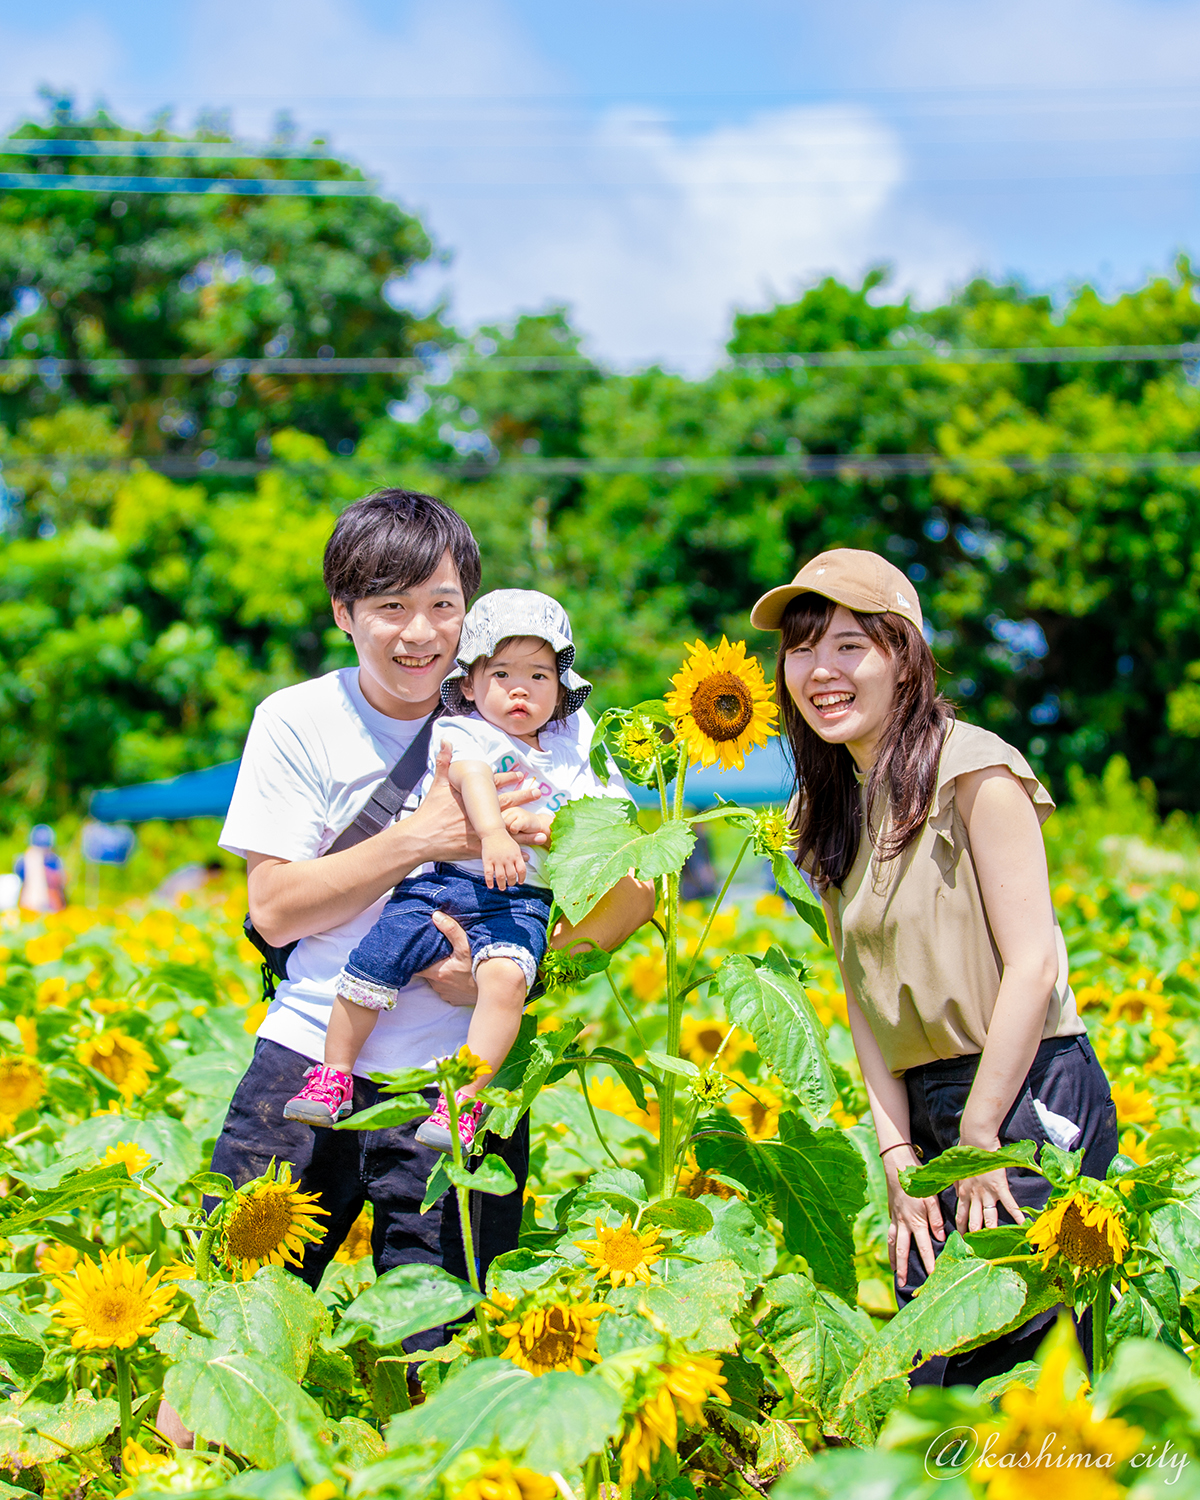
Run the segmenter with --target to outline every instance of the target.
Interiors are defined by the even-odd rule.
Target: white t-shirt
[[[444,716],[435,722],[431,738],[430,757],[431,768],[443,741],[451,745],[452,761],[483,760],[497,772],[520,770],[525,776],[524,786],[531,782],[539,786],[540,798],[526,805],[528,811],[554,813],[567,802],[589,796],[629,797],[622,779],[614,767],[607,783],[598,778],[588,758],[595,725],[582,708],[561,723],[551,722],[539,730],[539,750],[488,723],[477,712],[466,716]],[[548,888],[543,871],[546,851],[531,847],[523,849],[528,866],[524,886]],[[456,867],[483,875],[483,861],[456,861]]]
[[[363,698],[355,666],[273,693],[258,707],[247,739],[234,792],[219,842],[221,847],[241,857],[251,851],[292,861],[312,859],[323,853],[363,807],[419,731],[424,719],[400,721],[379,713]],[[325,1035],[335,995],[334,981],[350,953],[372,927],[387,900],[385,895],[353,920],[301,940],[288,961],[289,979],[281,982],[258,1034],[317,1061],[323,1058]],[[353,1069],[357,1075],[426,1065],[433,1057],[455,1051],[465,1040],[472,1010],[447,1004],[421,979],[405,988],[395,1009],[381,1014]],[[403,815],[415,810],[428,781],[428,775],[407,801]]]

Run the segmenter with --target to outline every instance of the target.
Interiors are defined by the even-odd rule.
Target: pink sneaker
[[[419,1143],[441,1152],[448,1153],[452,1152],[452,1138],[450,1128],[450,1116],[444,1095],[440,1095],[435,1112],[417,1129],[416,1138]],[[461,1108],[458,1121],[459,1137],[465,1151],[471,1147],[478,1128],[483,1106],[480,1100],[468,1106],[462,1095],[458,1095]]]
[[[326,1065],[315,1065],[304,1074],[306,1081],[303,1089],[286,1103],[282,1114],[285,1119],[301,1121],[315,1127],[330,1127],[337,1121],[351,1114],[353,1109],[353,1076]]]

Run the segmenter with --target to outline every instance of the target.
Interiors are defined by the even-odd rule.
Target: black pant
[[[1102,1179],[1118,1148],[1116,1113],[1106,1076],[1085,1035],[1043,1040],[1020,1092],[998,1132],[1002,1146],[1028,1139],[1043,1145],[1048,1138],[1032,1102],[1037,1098],[1047,1110],[1079,1126],[1082,1134],[1071,1149],[1083,1147],[1082,1174]],[[911,1137],[928,1162],[959,1141],[962,1114],[981,1058],[975,1054],[909,1068],[904,1076],[909,1101]],[[1036,1317],[995,1341],[961,1355],[933,1357],[910,1375],[910,1384],[974,1385],[1033,1357],[1058,1307]],[[1048,1200],[1051,1185],[1037,1173],[1009,1168],[1007,1174],[1011,1193],[1028,1218],[1040,1212]],[[905,1285],[896,1279],[897,1302],[902,1308],[928,1277],[914,1242],[910,1251]],[[958,1194],[952,1186],[939,1195],[945,1228],[953,1233]],[[1090,1308],[1077,1323],[1083,1349],[1090,1366]],[[1014,1223],[1010,1213],[998,1206],[999,1223]],[[935,1257],[949,1240],[933,1243]]]
[[[213,1154],[212,1169],[229,1177],[237,1187],[265,1172],[272,1158],[292,1165],[293,1177],[305,1191],[319,1194],[321,1206],[329,1212],[327,1236],[319,1243],[307,1245],[298,1275],[314,1289],[367,1200],[374,1206],[373,1259],[378,1274],[401,1264],[432,1263],[465,1280],[467,1273],[455,1194],[447,1193],[425,1216],[420,1214],[426,1181],[440,1154],[415,1142],[419,1118],[399,1127],[361,1132],[318,1129],[282,1117],[285,1102],[299,1092],[311,1060],[272,1041],[259,1038],[251,1063],[235,1093]],[[473,1229],[481,1283],[493,1258],[517,1247],[529,1153],[528,1117],[524,1118],[510,1140],[490,1139],[486,1148],[505,1159],[517,1180],[517,1190],[503,1198],[478,1194],[471,1195]],[[380,1085],[355,1077],[354,1108],[357,1113],[380,1101]],[[442,1341],[439,1329],[405,1342],[408,1349],[432,1348]],[[428,1091],[432,1110],[437,1090]]]

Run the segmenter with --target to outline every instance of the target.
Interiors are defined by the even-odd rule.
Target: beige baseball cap
[[[912,583],[898,568],[874,552],[845,548],[836,548],[821,553],[806,564],[789,584],[772,589],[758,600],[751,613],[751,623],[759,629],[779,630],[785,609],[792,600],[806,593],[814,593],[861,613],[896,613],[921,629],[923,622],[921,607]]]

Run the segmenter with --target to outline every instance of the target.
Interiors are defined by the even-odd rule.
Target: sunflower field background
[[[553,1495],[866,1496],[1035,1494],[1189,1494],[1200,1470],[1200,1386],[1193,1375],[1200,1285],[1200,1199],[1180,1168],[1200,1160],[1200,844],[1185,818],[1158,822],[1150,795],[1115,761],[1101,781],[1076,780],[1073,803],[1048,825],[1056,896],[1090,1033],[1109,1070],[1122,1133],[1121,1172],[1113,1214],[1089,1216],[1125,1235],[1104,1369],[1089,1389],[1070,1329],[1051,1332],[1037,1363],[990,1390],[904,1392],[915,1348],[965,1347],[1061,1295],[1062,1276],[1106,1274],[1003,1244],[963,1246],[955,1286],[974,1285],[953,1307],[932,1281],[908,1324],[896,1315],[886,1260],[884,1190],[830,952],[751,865],[709,927],[706,964],[792,975],[825,1036],[832,1093],[820,1118],[802,1102],[811,1089],[760,1017],[732,1029],[714,983],[691,992],[680,1019],[678,1086],[699,1114],[674,1192],[654,1198],[660,1127],[651,1059],[667,1056],[667,975],[662,942],[646,928],[600,973],[568,973],[534,1006],[514,1062],[532,1095],[533,1151],[521,1249],[493,1265],[483,1296],[433,1267],[408,1267],[374,1278],[368,1220],[359,1221],[315,1296],[287,1269],[304,1243],[322,1234],[320,1216],[280,1169],[236,1194],[206,1171],[212,1141],[250,1051],[259,1013],[257,957],[240,936],[244,892],[236,878],[165,909],[133,897],[118,907],[6,916],[0,1006],[0,1380],[0,1462],[5,1496],[189,1492],[302,1500],[381,1495],[427,1500],[549,1500]],[[1086,1473],[1002,1468],[1038,1451],[1050,1432]],[[677,948],[686,965],[711,914],[703,905],[681,904]],[[157,1423],[163,1393],[196,1434],[194,1449],[176,1448]],[[947,1450],[929,1478],[933,1440],[952,1427],[973,1433],[972,1461]],[[403,1339],[449,1323],[458,1331],[434,1354],[404,1355]],[[718,865],[733,863],[735,831],[714,823]],[[1074,1195],[1067,1161],[1059,1204]]]

